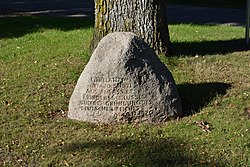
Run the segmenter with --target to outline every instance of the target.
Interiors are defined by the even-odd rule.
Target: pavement
[[[0,14],[2,17],[21,14],[28,15],[44,15],[60,17],[94,17],[94,0],[0,0]],[[189,23],[196,24],[207,24],[212,25],[216,24],[227,25],[232,25],[241,26],[245,24],[246,18],[245,9],[227,9],[217,8],[197,7],[189,6],[171,5],[167,5],[167,14],[168,22],[171,24]]]
[[[198,7],[186,6],[169,5],[167,8],[168,22],[174,24],[184,23],[203,24],[216,25],[214,24],[229,25],[241,26],[245,24],[246,20],[246,13],[244,9],[230,9],[218,8]]]
[[[0,13],[2,16],[5,15],[18,15],[22,14],[27,15],[46,15],[60,17],[92,17],[93,15],[94,1],[92,0],[0,0]]]

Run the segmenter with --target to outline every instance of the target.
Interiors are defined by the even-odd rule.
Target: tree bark
[[[170,48],[171,44],[169,36],[169,32],[165,15],[166,15],[165,8],[166,10],[165,0],[95,0],[95,28],[91,48],[94,49],[102,38],[109,33],[114,32],[133,32],[145,41],[157,54],[163,53],[168,55],[172,53]]]

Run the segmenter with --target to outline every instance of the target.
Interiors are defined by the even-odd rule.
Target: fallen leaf
[[[211,128],[209,124],[205,121],[199,121],[195,122],[197,125],[203,129],[203,131],[207,132],[211,132]]]
[[[250,107],[248,107],[244,109],[244,112],[249,119],[250,119]]]
[[[9,106],[13,104],[13,102],[11,101],[5,101],[6,106]]]

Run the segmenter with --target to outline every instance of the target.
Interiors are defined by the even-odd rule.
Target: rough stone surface
[[[111,123],[123,122],[121,123],[134,122],[160,123],[179,116],[182,114],[181,102],[177,90],[176,85],[170,72],[164,64],[159,59],[152,49],[149,48],[145,42],[138,38],[135,34],[126,32],[116,32],[108,35],[102,39],[93,54],[89,62],[82,73],[78,81],[70,100],[68,118],[90,122]]]

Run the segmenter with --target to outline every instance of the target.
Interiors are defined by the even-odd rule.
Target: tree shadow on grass
[[[28,16],[24,16],[22,17],[6,17],[0,18],[0,28],[1,32],[0,35],[0,39],[3,38],[14,38],[21,37],[27,34],[32,33],[39,31],[43,29],[57,29],[63,31],[67,31],[79,29],[88,29],[93,27],[93,22],[91,19],[87,18],[71,18],[51,17],[42,17]]]
[[[197,55],[202,56],[206,55],[225,54],[234,52],[239,51],[243,51],[247,49],[245,43],[244,39],[233,39],[235,40],[219,41],[211,41],[191,42],[174,42],[173,45],[174,55],[179,56],[193,56]]]
[[[188,116],[198,112],[204,107],[211,102],[211,100],[217,96],[226,94],[227,90],[231,88],[230,84],[215,82],[213,83],[207,83],[191,84],[187,83],[178,85],[178,89],[182,103],[184,115],[182,116]]]
[[[89,141],[69,144],[63,149],[66,153],[71,152],[69,153],[75,154],[80,153],[84,155],[87,151],[88,154],[93,154],[93,158],[92,165],[111,166],[167,166],[187,166],[194,165],[198,166],[203,165],[213,165],[207,162],[205,158],[202,159],[195,154],[191,154],[186,150],[190,150],[184,143],[179,140],[175,139],[150,139],[152,140],[144,139],[139,140],[125,139],[103,139],[96,141]],[[222,166],[220,161],[217,165]],[[100,164],[94,164],[96,163],[102,163]]]

